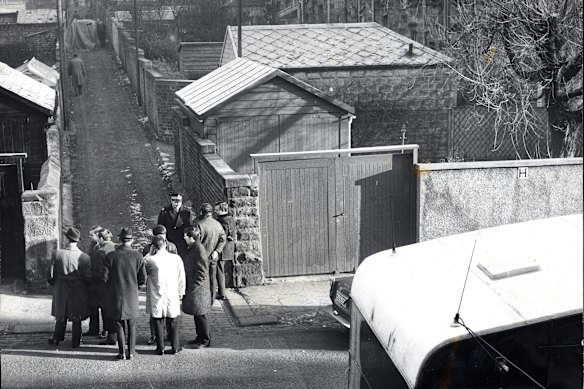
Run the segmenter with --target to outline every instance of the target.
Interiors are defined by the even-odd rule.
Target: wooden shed
[[[175,93],[184,113],[191,118],[191,127],[201,137],[211,140],[217,146],[217,153],[234,171],[245,174],[253,173],[254,169],[250,154],[255,153],[263,153],[341,149],[350,147],[351,131],[351,123],[355,112],[353,107],[335,99],[302,81],[280,70],[239,57]]]
[[[180,72],[188,79],[196,80],[211,72],[220,66],[222,49],[223,49],[223,42],[181,42],[178,51],[179,61],[178,63]]]
[[[0,232],[0,259],[2,266],[2,277],[23,276],[24,267],[20,266],[24,255],[23,219],[21,201],[21,195],[24,190],[38,185],[42,165],[48,157],[47,142],[45,129],[52,121],[56,104],[56,91],[50,87],[25,75],[0,61]]]

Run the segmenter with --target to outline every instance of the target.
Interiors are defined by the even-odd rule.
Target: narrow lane
[[[139,119],[141,114],[124,84],[127,79],[114,58],[110,49],[101,48],[90,51],[82,51],[79,55],[84,60],[89,75],[82,96],[71,96],[70,123],[69,129],[72,142],[71,168],[73,176],[74,218],[82,232],[83,244],[87,247],[87,234],[90,227],[96,224],[109,228],[116,237],[122,226],[131,226],[139,238],[136,243],[142,245],[145,241],[145,235],[155,222],[159,211],[168,201],[168,194],[159,171],[155,154]]]

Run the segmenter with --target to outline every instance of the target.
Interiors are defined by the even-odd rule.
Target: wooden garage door
[[[353,271],[360,261],[370,254],[392,247],[394,243],[398,246],[415,242],[415,209],[413,164],[411,154],[397,155],[373,155],[259,163],[260,185],[260,209],[264,271],[268,277],[318,274]]]

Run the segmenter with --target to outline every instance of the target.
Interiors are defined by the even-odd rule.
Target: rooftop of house
[[[56,103],[56,91],[50,87],[30,77],[23,74],[17,70],[9,66],[4,63],[0,62],[0,92],[4,91],[19,98],[24,100],[32,105],[40,111],[49,116],[53,115]]]
[[[53,88],[55,87],[58,81],[59,77],[59,72],[47,65],[33,57],[33,58],[17,68],[15,69],[22,73],[33,78],[38,81]]]
[[[195,113],[199,117],[205,116],[232,98],[270,80],[275,77],[280,77],[293,84],[339,107],[345,111],[354,114],[354,108],[327,95],[321,91],[282,71],[244,58],[238,58],[233,60],[176,92],[176,95],[183,104]]]
[[[29,10],[19,10],[17,18],[17,24],[38,24],[57,23],[57,9],[31,9]]]
[[[442,54],[376,23],[343,23],[339,24],[303,24],[242,26],[242,57],[276,68],[287,69],[327,67],[399,66],[423,66],[434,65],[449,61],[449,57]],[[225,40],[226,50],[233,50],[236,56],[238,39],[237,26],[228,26]]]

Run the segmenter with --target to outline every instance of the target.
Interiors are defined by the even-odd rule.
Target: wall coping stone
[[[583,158],[551,158],[547,159],[520,160],[506,161],[492,161],[470,162],[440,163],[422,163],[416,165],[416,169],[419,171],[457,170],[474,169],[503,168],[531,167],[548,166],[573,165],[583,165]]]

